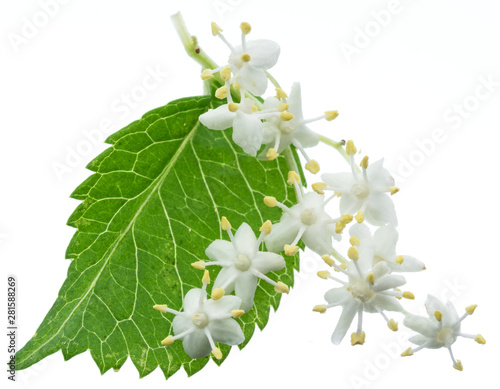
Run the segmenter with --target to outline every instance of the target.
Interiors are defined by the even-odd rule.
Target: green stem
[[[324,136],[320,135],[320,140],[321,142],[330,146],[336,149],[349,164],[350,162],[350,158],[346,152],[343,146],[345,145],[345,141],[335,141],[331,139]]]
[[[333,249],[331,255],[340,262],[344,264],[347,264],[349,261],[340,254],[337,250]]]

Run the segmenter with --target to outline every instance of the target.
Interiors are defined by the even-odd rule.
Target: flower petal
[[[183,311],[189,314],[193,314],[198,312],[200,305],[200,297],[203,293],[202,289],[198,288],[193,288],[188,291],[183,300]],[[203,295],[203,299],[206,300],[206,292],[204,297]]]
[[[327,301],[329,305],[335,306],[339,305],[343,305],[349,301],[352,300],[352,295],[351,293],[347,291],[345,287],[336,287],[338,288],[333,288],[327,291],[324,296],[325,300]]]
[[[172,322],[172,327],[174,335],[177,335],[182,333],[190,329],[194,326],[194,324],[190,315],[183,313],[182,313],[175,316]]]
[[[203,308],[205,312],[209,317],[211,319],[226,315],[232,311],[240,308],[242,302],[240,298],[236,296],[230,295],[225,295],[218,300],[214,300],[210,299],[204,304]]]
[[[283,269],[286,265],[284,258],[280,255],[275,253],[269,252],[258,252],[254,258],[252,262],[252,267],[264,274],[269,273],[267,272],[275,271]]]
[[[411,314],[407,314],[404,319],[403,324],[414,331],[419,333],[428,338],[434,338],[438,330],[438,326],[437,322],[433,322],[431,319]]]
[[[251,259],[254,257],[258,249],[257,244],[257,240],[255,235],[252,229],[248,224],[244,222],[240,226],[236,232],[233,241],[238,253],[246,255]]]
[[[260,69],[266,70],[271,68],[277,63],[280,52],[280,46],[276,42],[269,40],[251,40],[246,43],[247,51],[251,58],[250,63],[253,67]]]
[[[344,194],[350,192],[351,188],[356,182],[355,178],[353,177],[352,173],[327,173],[321,175],[321,179],[329,186],[333,188],[335,192]]]
[[[344,337],[352,323],[353,320],[358,310],[359,304],[355,302],[351,302],[344,305],[341,315],[334,331],[331,338],[332,343],[336,345],[340,344],[340,343]]]
[[[240,273],[233,265],[229,267],[223,267],[219,272],[214,282],[213,288],[219,288],[223,287],[226,293],[231,293],[234,289],[235,281]]]
[[[425,266],[423,262],[414,257],[406,255],[402,255],[403,257],[403,263],[399,264],[395,262],[394,258],[388,263],[391,267],[393,271],[402,272],[415,272],[425,270]]]
[[[233,125],[233,141],[244,150],[244,152],[250,155],[255,156],[261,145],[262,137],[262,121],[255,116],[248,114],[241,113],[236,116]]]
[[[254,297],[257,286],[257,278],[252,273],[248,272],[242,272],[235,282],[235,293],[242,301],[241,305],[241,309],[247,312],[252,309]]]
[[[389,171],[383,168],[383,164],[384,160],[380,159],[373,163],[368,166],[367,171],[367,176],[371,186],[373,186],[382,190],[390,186],[394,186],[395,183],[393,178],[390,174]]]
[[[333,224],[325,225],[319,223],[307,227],[305,231],[302,236],[302,240],[306,246],[316,253],[320,255],[331,254],[333,250],[332,243],[332,239],[334,232],[334,228]]]
[[[199,119],[202,124],[208,128],[214,130],[223,130],[232,127],[237,114],[233,112],[229,111],[227,103],[214,109],[208,111],[200,116]]]
[[[438,299],[434,296],[429,294],[426,299],[425,306],[427,312],[429,316],[432,320],[435,320],[435,311],[439,311],[443,314],[443,318],[448,315],[447,314],[447,309],[445,305]]]
[[[271,233],[264,239],[267,249],[272,252],[278,253],[284,250],[284,245],[292,243],[299,231],[300,227],[300,222],[294,217],[289,214],[285,213],[282,217],[280,222],[274,225],[273,225]]]
[[[229,266],[233,264],[233,260],[237,255],[237,253],[232,242],[224,240],[217,239],[210,244],[205,251],[206,256],[213,261],[218,263],[222,266]]]
[[[239,325],[235,320],[231,318],[225,319],[212,321],[208,324],[208,328],[214,341],[222,343],[228,345],[237,345],[243,342],[245,339],[244,335]]]
[[[305,125],[298,125],[295,130],[294,137],[304,148],[308,148],[316,146],[319,143],[320,139],[319,135],[315,132],[311,130]]]
[[[301,122],[303,118],[302,108],[301,91],[301,84],[295,81],[292,85],[290,93],[287,102],[289,105],[289,111],[294,115],[294,119],[296,119]]]
[[[376,192],[370,194],[367,200],[368,204],[365,211],[365,217],[366,221],[373,225],[382,225],[386,223],[391,224],[396,227],[398,222],[393,202],[388,195],[382,192]]]
[[[203,330],[197,328],[194,332],[184,337],[182,341],[184,350],[191,358],[196,359],[204,357],[210,354],[212,350],[209,342]]]
[[[395,257],[396,247],[397,242],[399,236],[397,230],[391,225],[384,225],[376,230],[373,237],[375,244],[375,255],[380,257],[387,261]]]
[[[403,276],[399,275],[394,275],[390,274],[382,277],[378,279],[375,279],[375,282],[372,288],[373,291],[378,292],[398,287],[405,284],[406,282],[405,278]]]
[[[379,294],[377,294],[370,302],[374,305],[385,311],[389,311],[404,312],[404,309],[397,299],[396,297],[390,296],[386,296]]]
[[[339,207],[340,210],[342,214],[353,214],[355,213],[362,208],[363,202],[364,201],[357,198],[357,197],[349,193],[343,193],[340,200]]]
[[[265,93],[268,84],[268,80],[267,76],[264,71],[256,68],[248,64],[244,64],[240,70],[235,74],[235,79],[243,88],[247,90],[254,95],[260,96]]]

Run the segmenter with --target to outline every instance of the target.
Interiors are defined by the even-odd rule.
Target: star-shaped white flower
[[[256,40],[247,42],[246,37],[252,29],[248,23],[241,23],[240,28],[242,33],[241,38],[241,45],[234,47],[226,40],[222,33],[222,29],[214,23],[212,23],[212,32],[214,36],[217,36],[227,45],[231,52],[228,61],[228,65],[233,75],[229,80],[230,83],[236,82],[255,96],[260,96],[266,91],[268,83],[268,78],[266,71],[274,66],[277,62],[280,52],[280,47],[276,42],[269,40]],[[204,79],[208,78],[211,74],[222,70],[224,67],[210,70],[204,72]]]
[[[352,141],[348,141],[346,147],[347,154],[350,155],[351,173],[330,173],[322,175],[322,180],[329,186],[324,189],[330,189],[341,195],[340,206],[340,211],[343,213],[353,214],[357,212],[356,219],[360,222],[366,219],[366,221],[373,225],[382,225],[387,223],[397,227],[397,219],[393,202],[386,193],[395,194],[399,189],[394,186],[394,180],[390,174],[383,166],[383,160],[379,160],[368,166],[368,157],[364,157],[360,164],[361,170],[360,172],[354,162],[354,156],[356,149]]]
[[[381,261],[385,261],[394,272],[414,272],[424,270],[425,266],[421,261],[414,257],[407,255],[396,255],[396,246],[399,235],[396,229],[391,225],[385,225],[378,228],[372,236],[370,229],[365,224],[354,224],[349,231],[350,235],[360,240],[360,244],[358,249],[361,254],[366,250],[373,252],[373,265]]]
[[[192,264],[196,268],[203,269],[209,265],[217,265],[222,267],[216,278],[212,292],[212,299],[216,300],[228,293],[235,291],[235,295],[242,299],[241,309],[248,311],[252,308],[258,279],[262,279],[275,287],[275,291],[281,293],[288,293],[288,287],[281,282],[275,282],[264,274],[283,269],[286,264],[282,256],[274,253],[259,251],[259,247],[265,235],[271,231],[272,225],[268,220],[261,228],[261,233],[258,240],[248,223],[242,223],[234,235],[231,231],[231,226],[225,216],[222,220],[222,228],[227,231],[231,241],[217,239],[210,244],[205,253],[210,258],[212,262],[199,261]]]
[[[362,326],[363,312],[378,313],[385,319],[389,328],[394,331],[398,330],[397,322],[387,317],[384,311],[392,311],[405,312],[397,299],[402,297],[413,299],[413,294],[409,292],[402,292],[394,289],[406,283],[403,276],[391,274],[391,269],[384,260],[373,266],[373,251],[364,250],[363,254],[358,250],[360,240],[350,239],[352,245],[347,254],[351,260],[348,264],[339,266],[328,256],[323,256],[325,262],[341,273],[347,276],[348,280],[344,281],[333,276],[327,271],[318,271],[318,276],[324,279],[331,279],[341,284],[341,287],[334,288],[326,292],[325,299],[328,304],[315,306],[313,310],[324,314],[329,307],[342,306],[343,310],[338,323],[332,335],[331,341],[335,344],[340,344],[357,314],[358,317],[357,331],[351,334],[351,345],[363,344],[365,340],[365,334]]]
[[[456,341],[459,336],[473,339],[480,344],[485,344],[486,342],[483,336],[479,334],[475,335],[467,334],[461,332],[461,322],[475,311],[477,305],[473,305],[466,307],[465,312],[460,318],[455,308],[450,301],[445,304],[432,295],[428,295],[425,305],[429,318],[410,314],[405,317],[403,324],[407,327],[419,333],[408,340],[413,343],[419,346],[415,349],[409,348],[402,353],[402,356],[410,356],[423,348],[436,349],[444,347],[448,349],[453,363],[453,367],[460,371],[464,369],[460,360],[456,360],[452,352],[451,346]]]
[[[203,287],[190,289],[183,299],[183,311],[181,312],[169,308],[165,305],[155,305],[154,308],[164,313],[171,313],[175,315],[172,324],[174,336],[170,335],[161,342],[163,346],[168,346],[178,339],[182,339],[183,348],[190,357],[195,359],[204,357],[212,353],[218,359],[223,358],[220,349],[214,344],[217,342],[229,345],[237,345],[243,342],[245,338],[239,324],[233,319],[241,316],[245,312],[240,309],[241,299],[236,296],[224,296],[216,301],[207,299],[206,287],[210,280],[207,270],[203,277]]]
[[[297,245],[301,239],[308,248],[321,255],[326,254],[330,254],[333,252],[332,241],[332,236],[339,240],[341,236],[335,233],[335,225],[341,218],[333,219],[326,213],[324,208],[330,199],[325,200],[325,196],[312,192],[306,193],[302,195],[300,186],[299,185],[300,179],[295,172],[290,172],[289,175],[288,183],[295,186],[299,202],[290,208],[279,202],[273,197],[266,197],[264,200],[265,204],[271,207],[277,206],[283,210],[284,212],[279,222],[273,226],[273,230],[265,239],[266,247],[271,251],[276,252],[280,252],[284,250],[286,255],[295,255],[299,248]]]
[[[264,122],[263,129],[263,144],[267,145],[259,157],[262,159],[266,158],[271,160],[277,157],[281,152],[292,144],[301,151],[307,162],[306,168],[314,173],[319,172],[319,166],[315,161],[310,159],[304,149],[316,146],[320,139],[318,134],[310,130],[306,124],[323,119],[331,121],[338,116],[338,111],[329,111],[318,117],[305,120],[303,116],[302,109],[301,90],[300,83],[295,82],[292,86],[289,98],[282,96],[281,100],[276,97],[270,97],[265,100],[263,110],[269,110],[278,106],[284,103],[287,105],[287,110],[291,115],[291,120],[283,121],[280,117],[272,117]]]

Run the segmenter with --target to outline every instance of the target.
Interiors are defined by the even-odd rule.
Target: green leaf
[[[277,221],[280,217],[280,210],[263,205],[263,196],[271,195],[289,204],[295,203],[295,193],[286,183],[288,169],[283,156],[274,161],[260,161],[243,153],[231,140],[231,130],[221,131],[210,130],[199,124],[198,117],[214,104],[210,97],[192,97],[175,101],[148,113],[107,139],[111,146],[87,166],[94,173],[73,192],[72,197],[82,201],[68,220],[68,224],[78,229],[67,249],[66,257],[72,259],[66,279],[53,306],[38,329],[36,335],[16,354],[16,367],[22,370],[61,349],[66,360],[89,349],[102,374],[111,368],[119,369],[130,356],[141,377],[150,373],[159,365],[167,378],[183,366],[189,375],[198,371],[208,362],[209,357],[193,360],[185,354],[180,341],[164,348],[159,342],[171,333],[172,315],[161,313],[151,308],[155,304],[166,304],[177,310],[181,310],[183,297],[192,287],[200,287],[202,272],[193,268],[190,263],[205,259],[204,250],[215,239],[228,239],[220,227],[220,218],[226,215],[236,229],[243,221],[249,223],[256,233],[265,220]],[[256,324],[262,329],[268,321],[270,307],[278,308],[280,297],[269,284],[261,282],[257,290],[254,308],[239,319],[248,343]],[[298,257],[287,258],[287,268],[270,276],[275,279],[293,285],[293,269],[298,269]],[[218,268],[210,267],[211,276],[215,278]],[[230,347],[223,347],[222,351],[227,354]]]

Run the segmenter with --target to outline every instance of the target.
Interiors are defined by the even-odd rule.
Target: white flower
[[[303,118],[300,83],[295,82],[292,86],[289,98],[283,96],[281,100],[275,97],[270,97],[265,100],[263,110],[269,110],[285,103],[288,111],[291,115],[291,120],[283,120],[279,117],[273,117],[264,122],[263,129],[263,142],[267,146],[260,155],[260,158],[274,159],[281,152],[292,144],[301,151],[307,162],[306,167],[310,171],[314,162],[312,162],[304,149],[318,145],[319,139],[319,135],[309,129],[305,124],[323,119],[332,120],[338,116],[337,111],[329,111],[318,117],[306,120]]]
[[[435,349],[446,347],[450,354],[454,368],[461,371],[463,368],[461,361],[454,358],[451,347],[459,335],[460,336],[473,339],[480,344],[486,344],[484,337],[479,334],[475,335],[465,334],[461,332],[461,323],[465,318],[473,313],[478,305],[472,305],[467,307],[463,315],[459,317],[453,304],[449,301],[445,304],[432,295],[428,295],[425,305],[429,318],[410,314],[405,317],[403,324],[407,327],[419,333],[408,340],[413,343],[419,346],[415,349],[409,348],[402,353],[402,356],[411,356],[416,352],[424,348]]]
[[[298,176],[295,172],[290,172],[288,183],[295,185],[296,191],[299,202],[290,208],[279,202],[273,197],[265,197],[264,202],[270,207],[279,206],[284,212],[279,222],[273,226],[273,230],[265,239],[266,247],[271,251],[276,252],[280,252],[284,250],[286,255],[294,255],[298,250],[297,244],[301,238],[307,247],[321,255],[325,254],[329,254],[333,253],[332,240],[333,235],[336,239],[340,239],[339,235],[335,233],[335,225],[340,219],[333,219],[325,212],[324,207],[328,203],[329,199],[325,201],[325,197],[314,192],[301,194],[301,189],[298,184],[300,180]]]
[[[283,269],[286,264],[282,256],[274,253],[259,251],[259,247],[265,235],[271,231],[271,222],[267,221],[261,228],[260,238],[256,239],[255,235],[248,223],[242,223],[233,237],[231,226],[226,218],[222,218],[222,226],[228,233],[231,241],[221,240],[216,240],[209,245],[205,253],[213,262],[198,261],[192,265],[197,268],[202,269],[209,265],[218,265],[222,267],[214,283],[211,299],[216,300],[225,294],[233,291],[242,301],[241,309],[248,312],[252,307],[258,279],[262,279],[274,286],[276,291],[280,293],[288,292],[288,287],[281,282],[275,282],[265,275],[266,273]]]
[[[240,310],[241,298],[234,296],[225,296],[216,301],[207,299],[206,288],[209,281],[208,270],[203,277],[203,287],[190,289],[183,299],[183,313],[169,308],[165,305],[155,305],[154,308],[164,313],[171,313],[175,315],[172,324],[174,336],[170,335],[162,341],[162,345],[168,346],[178,339],[182,339],[184,350],[190,357],[195,359],[204,357],[212,353],[218,359],[222,359],[222,354],[215,342],[223,343],[229,345],[236,345],[242,343],[245,339],[239,324],[233,319],[242,315],[244,311]]]
[[[390,174],[383,166],[383,160],[379,160],[368,166],[368,157],[363,158],[361,164],[361,172],[358,171],[354,161],[354,156],[356,150],[351,140],[347,142],[346,150],[350,157],[351,173],[331,173],[322,175],[322,180],[328,185],[328,189],[330,189],[341,195],[340,206],[340,211],[343,213],[353,214],[358,212],[356,219],[360,222],[366,219],[366,221],[373,225],[382,225],[388,223],[397,226],[397,219],[393,203],[387,193],[395,194],[399,189],[394,186],[394,180]]]
[[[331,279],[341,284],[341,287],[334,288],[326,292],[325,297],[328,305],[316,305],[313,310],[317,312],[323,313],[329,308],[337,306],[343,306],[342,314],[330,340],[335,344],[340,344],[357,314],[358,317],[357,331],[351,334],[351,345],[364,344],[365,336],[362,327],[363,312],[380,313],[391,330],[397,331],[398,327],[394,320],[387,317],[384,311],[392,311],[405,312],[397,299],[402,297],[413,299],[413,294],[409,292],[403,292],[394,289],[406,283],[405,278],[399,275],[392,275],[390,267],[383,261],[373,265],[373,251],[365,250],[362,254],[354,245],[348,251],[348,255],[351,260],[347,265],[337,266],[332,259],[327,256],[323,256],[325,262],[347,276],[347,282],[332,276],[328,271],[318,271],[318,277]],[[359,241],[351,239],[352,244],[359,245]]]
[[[221,71],[228,67],[233,75],[224,79],[230,83],[236,82],[255,96],[260,96],[266,91],[268,83],[268,76],[266,71],[274,66],[277,62],[280,52],[280,47],[276,42],[269,40],[262,40],[246,41],[246,35],[250,33],[252,27],[247,23],[243,23],[239,26],[242,32],[241,39],[241,45],[234,47],[226,40],[222,33],[222,29],[216,24],[212,22],[212,32],[214,36],[217,36],[227,45],[231,52],[229,57],[227,66],[220,67],[215,69],[208,69],[203,72],[202,78],[207,79],[211,78],[212,74]]]
[[[360,244],[358,249],[361,254],[367,249],[373,252],[373,265],[381,261],[385,261],[394,272],[414,272],[424,270],[425,266],[422,262],[414,257],[407,255],[396,255],[396,245],[399,237],[397,230],[391,225],[386,225],[378,228],[372,236],[370,229],[365,224],[354,224],[349,231],[350,235],[360,240]]]

